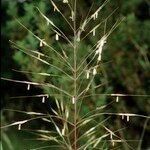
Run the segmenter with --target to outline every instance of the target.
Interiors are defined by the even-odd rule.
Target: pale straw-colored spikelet
[[[93,30],[93,36],[95,36],[95,27]]]
[[[127,122],[129,122],[129,115],[125,115],[127,116]]]
[[[96,75],[97,73],[97,71],[95,67],[93,70],[93,75]]]
[[[45,103],[45,97],[42,97],[42,103]]]
[[[63,0],[63,3],[68,3],[68,0]]]
[[[18,125],[18,130],[21,130],[21,124]]]
[[[58,32],[58,31],[54,29],[55,35],[55,40],[58,41],[60,36],[62,35]]]
[[[81,28],[82,31],[85,31],[85,27],[87,23],[87,20],[85,20],[82,25]]]
[[[62,131],[62,135],[65,135],[65,128],[63,128]]]
[[[40,47],[44,46],[43,45],[42,39],[40,42]]]
[[[60,11],[53,1],[51,0],[51,2],[54,8],[54,12],[55,11],[61,12]]]
[[[59,36],[56,32],[55,38],[58,42],[59,39]]]
[[[86,78],[89,79],[90,71],[91,70],[86,70]]]
[[[98,10],[95,14],[95,18],[98,18]]]
[[[114,138],[113,137],[113,135],[111,131],[110,133],[110,139]]]
[[[80,29],[77,34],[77,41],[80,42],[80,37],[81,33]]]
[[[98,61],[101,61],[101,57],[102,57],[100,53],[98,56]]]
[[[70,18],[73,22],[74,20],[74,11],[71,11],[71,15]]]
[[[97,48],[95,55],[98,55],[98,61],[102,60],[101,59],[102,51],[103,47],[106,42],[107,37],[105,36],[103,36],[98,42],[96,49]]]
[[[40,47],[44,47],[42,46],[46,45],[46,43],[43,38],[42,40],[41,38],[40,43]]]
[[[111,143],[112,141],[112,146],[116,145],[115,144],[114,140],[112,138]]]
[[[110,137],[112,145],[113,147],[115,143],[114,144],[113,135],[114,133],[110,131],[109,130],[110,134]]]
[[[27,85],[27,90],[30,90],[30,84]]]
[[[66,123],[64,123],[62,130],[62,134],[64,137],[66,130]]]
[[[66,115],[67,120],[69,116],[69,111],[67,107],[66,106],[66,111],[65,109]]]
[[[72,104],[76,103],[75,102],[75,97],[73,95],[72,100]]]
[[[97,11],[91,16],[94,20],[98,18],[98,11]]]
[[[116,102],[119,102],[119,97],[117,95],[116,100]]]

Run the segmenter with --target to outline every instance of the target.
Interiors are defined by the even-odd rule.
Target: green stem
[[[74,2],[74,19],[73,17],[74,21],[73,19],[74,23],[74,101],[75,99],[74,108],[74,150],[77,150],[77,53],[76,55],[77,50],[76,35],[76,0]]]

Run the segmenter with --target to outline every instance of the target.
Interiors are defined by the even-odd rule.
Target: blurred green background
[[[102,10],[98,21],[104,18],[118,8],[116,12],[112,15],[108,21],[107,27],[108,31],[119,17],[125,17],[125,19],[110,36],[107,43],[107,47],[103,55],[103,61],[107,63],[102,66],[102,71],[104,76],[101,77],[101,82],[108,82],[108,84],[102,87],[99,92],[104,93],[124,93],[136,95],[150,95],[150,64],[149,60],[150,54],[150,2],[147,0],[111,0]],[[36,50],[40,52],[39,42],[16,21],[16,18],[20,20],[23,24],[37,35],[45,39],[56,48],[60,46],[54,43],[54,36],[51,28],[46,25],[45,22],[39,13],[35,8],[35,6],[39,7],[41,11],[54,21],[59,26],[63,29],[68,37],[73,37],[70,33],[70,29],[66,28],[66,24],[62,22],[61,16],[53,12],[53,8],[49,0],[2,0],[1,5],[1,77],[12,78],[10,79],[37,81],[41,82],[50,80],[44,76],[33,75],[17,72],[12,69],[23,71],[45,72],[49,73],[54,70],[51,68],[47,68],[43,65],[17,50],[10,44],[9,40],[13,41],[27,49]],[[31,87],[31,91],[27,91],[24,85],[1,80],[1,125],[29,118],[25,115],[11,111],[5,111],[5,109],[44,112],[50,112],[50,107],[55,108],[55,105],[51,99],[44,104],[37,103],[37,98],[24,98],[20,99],[10,98],[12,97],[24,95],[35,95],[41,93],[50,93],[49,89],[43,88]],[[48,144],[44,142],[38,142],[35,140],[28,140],[31,138],[35,138],[37,136],[31,134],[29,130],[25,131],[18,131],[16,127],[12,127],[1,130],[1,135],[3,150],[24,150]],[[150,97],[138,97],[134,96],[121,98],[119,104],[113,105],[110,109],[111,112],[124,112],[135,113],[143,115],[150,115]],[[124,123],[124,126],[129,127],[123,134],[128,139],[140,140],[145,119],[136,118],[129,123]],[[95,10],[104,0],[78,0],[78,17],[81,18],[85,17],[93,2],[94,2],[92,10]],[[95,102],[96,101],[87,102],[87,107],[82,108],[85,112],[94,107],[110,102],[111,98],[102,96],[101,101]],[[142,142],[142,150],[150,149],[150,144],[149,140],[150,134],[150,123],[148,122]],[[83,56],[85,51],[98,39],[98,34],[94,38],[89,36],[80,47]],[[44,123],[39,120],[33,122],[25,127],[29,129],[50,128],[49,124]],[[120,122],[116,118],[112,118],[110,127],[116,129],[121,127]],[[65,15],[68,16],[68,10],[61,4],[61,0],[54,0],[62,10]],[[65,84],[65,76],[62,81],[61,79],[53,80],[54,83],[60,82]],[[44,52],[51,57],[56,57],[45,48]],[[53,59],[53,63],[57,65],[61,63]],[[131,146],[136,147],[138,142],[133,142]],[[95,79],[95,83],[99,82],[99,78]],[[64,48],[67,44],[63,41]],[[101,29],[98,33],[102,33]],[[124,149],[128,149],[125,146]]]

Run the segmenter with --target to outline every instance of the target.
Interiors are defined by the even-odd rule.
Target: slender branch
[[[48,83],[44,83],[32,82],[28,81],[14,80],[6,78],[1,77],[3,78],[0,79],[4,80],[18,83],[27,84],[41,86],[47,86],[51,88],[53,88],[64,93],[65,94],[71,97],[73,96],[71,95],[66,91],[65,91],[60,88]]]
[[[67,23],[69,25],[72,30],[74,30],[74,28],[73,27],[67,19],[59,9],[57,8],[59,11],[58,11]],[[54,1],[50,0],[53,6],[54,2]],[[68,5],[70,9],[71,10],[72,10],[70,4],[69,6],[69,2]],[[56,4],[55,3],[55,5],[56,5]]]
[[[86,119],[83,119],[81,121],[87,120],[85,120],[90,118],[93,118],[101,115],[115,115],[115,116],[127,116],[127,117],[141,117],[141,118],[147,118],[147,119],[150,119],[150,116],[140,115],[139,114],[132,114],[132,113],[108,113],[107,112],[106,113],[104,112],[104,113],[98,113],[90,116],[92,116],[86,117],[86,115],[84,117],[81,117]],[[86,117],[86,118],[85,117]]]
[[[62,59],[67,63],[70,63],[66,61],[62,55],[58,52],[56,51],[58,50],[56,50],[51,46],[44,41],[44,44],[44,45],[48,47],[53,51]],[[36,35],[30,30],[25,26],[18,20],[17,21],[18,23],[30,33],[37,39],[41,42],[42,40],[43,42],[43,40]],[[14,44],[14,42],[10,41],[11,42]]]
[[[72,43],[68,38],[63,32],[63,31],[59,30],[61,29],[59,28],[49,19],[42,13],[38,7],[37,8],[37,9],[40,13],[46,20],[48,22],[61,33],[62,37],[64,37],[68,42],[72,47],[73,45]],[[56,31],[56,30],[55,29],[55,31]]]
[[[74,19],[73,17],[74,25],[74,100],[75,98],[74,107],[74,140],[73,147],[74,145],[74,150],[77,150],[77,42],[76,27],[76,13],[77,9],[76,11],[77,0],[75,0],[74,3]]]
[[[36,56],[22,50],[22,48],[17,48],[19,47],[14,46],[15,48],[21,51],[29,56],[34,58],[38,60],[43,63],[53,67],[62,72],[66,75],[71,79],[73,79],[71,76],[64,71],[58,67],[54,65],[53,65],[50,63],[49,63],[46,61]]]

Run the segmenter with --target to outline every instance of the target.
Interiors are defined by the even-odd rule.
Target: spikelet
[[[119,102],[119,97],[117,95],[116,100],[116,102]]]
[[[95,27],[93,30],[93,36],[95,36]]]
[[[91,16],[94,20],[98,18],[98,11],[97,11]]]
[[[102,60],[101,59],[102,51],[103,47],[106,42],[107,37],[105,36],[103,36],[98,42],[96,49],[97,47],[97,49],[95,53],[95,55],[98,55],[98,61]]]
[[[44,46],[43,45],[42,39],[40,42],[40,47]]]
[[[111,141],[113,147],[115,144],[115,143],[113,139]]]
[[[65,135],[66,127],[66,123],[64,123],[62,130],[62,132],[61,132],[63,136]]]
[[[55,38],[58,42],[59,39],[59,36],[56,32]]]
[[[43,38],[42,40],[41,38],[40,43],[40,47],[44,47],[42,46],[46,45],[46,43]]]
[[[129,122],[129,115],[127,115],[127,122]]]
[[[74,20],[74,16],[75,18],[74,13],[74,11],[71,11],[71,16],[70,18],[73,22]]]
[[[45,97],[43,95],[42,102],[43,103],[45,103]]]
[[[85,20],[82,25],[81,28],[82,31],[85,31],[85,27],[87,23],[87,20]]]
[[[63,0],[63,3],[68,3],[68,0]]]
[[[72,100],[72,104],[76,103],[75,102],[75,97],[73,95]]]
[[[90,71],[91,70],[86,70],[86,78],[89,79]]]
[[[93,75],[96,75],[97,73],[97,71],[95,67],[93,70]]]
[[[77,34],[77,42],[80,42],[80,37],[81,33],[80,29]]]
[[[53,1],[51,0],[51,2],[54,8],[54,12],[55,11],[61,12],[60,11]]]
[[[27,90],[30,90],[30,84],[27,85]]]
[[[21,130],[21,124],[18,125],[18,130]]]

